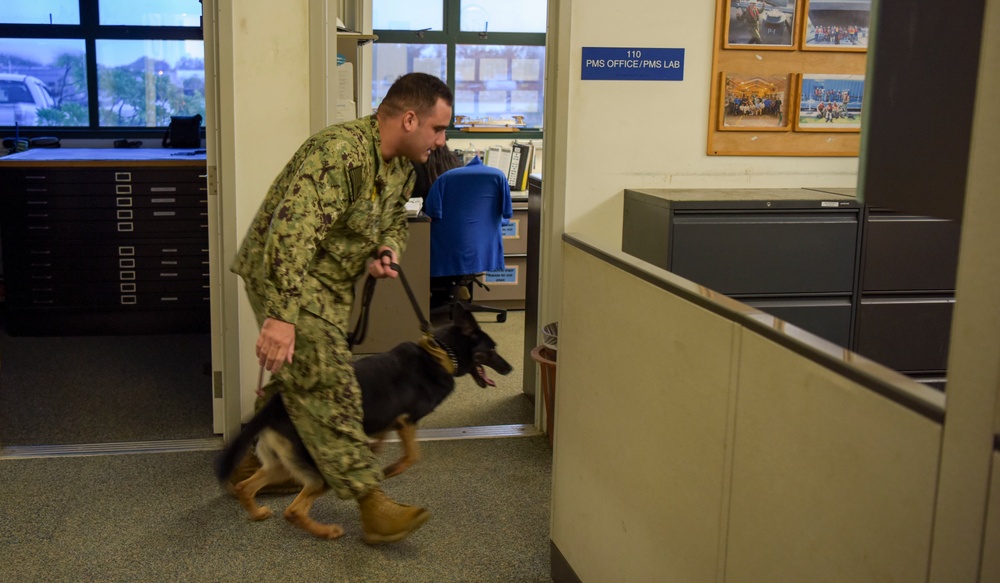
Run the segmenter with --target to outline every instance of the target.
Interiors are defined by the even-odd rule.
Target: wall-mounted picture
[[[724,38],[724,48],[765,50],[769,49],[792,50],[795,46],[797,26],[796,15],[797,0],[726,0],[726,28]]]
[[[718,129],[722,131],[788,131],[791,126],[788,117],[788,100],[791,75],[764,75],[722,72],[722,83],[723,93],[720,100],[721,106]]]
[[[799,86],[799,102],[795,125],[796,131],[817,131],[830,132],[841,131],[856,132],[860,131],[864,105],[865,91],[865,75],[843,75],[801,74]]]
[[[804,0],[804,22],[802,36],[804,50],[865,51],[868,47],[872,0]]]

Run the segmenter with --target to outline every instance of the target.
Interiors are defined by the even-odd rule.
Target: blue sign
[[[668,48],[630,48],[582,47],[582,80],[673,81],[683,80],[684,49]]]

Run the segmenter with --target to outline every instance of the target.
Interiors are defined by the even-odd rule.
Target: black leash
[[[353,331],[348,334],[348,344],[350,350],[354,345],[363,343],[366,336],[370,311],[370,305],[372,300],[377,279],[369,275],[366,280],[362,293],[361,306],[358,320]],[[420,328],[426,337],[433,339],[429,323],[424,316],[417,300],[411,288],[401,267],[396,263],[391,263],[390,268],[397,272],[399,278],[404,287],[416,315],[420,323]],[[382,254],[373,257],[378,260],[385,256],[391,256],[390,251],[383,251]]]

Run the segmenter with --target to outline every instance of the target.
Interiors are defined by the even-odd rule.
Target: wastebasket
[[[554,411],[556,372],[558,322],[543,326],[543,344],[536,346],[531,352],[532,359],[539,364],[541,385],[546,416],[546,429],[551,446],[554,438]]]

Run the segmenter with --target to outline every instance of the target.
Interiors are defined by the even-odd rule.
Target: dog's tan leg
[[[415,463],[420,460],[421,456],[419,446],[416,440],[416,425],[409,422],[408,417],[404,415],[397,420],[397,431],[403,447],[403,455],[400,459],[386,467],[383,471],[386,479],[400,474],[406,470]]]
[[[271,508],[259,506],[256,501],[256,494],[260,489],[269,484],[289,479],[291,475],[282,468],[273,468],[262,467],[248,478],[235,485],[233,492],[242,506],[247,510],[251,519],[257,521],[269,518],[272,514]]]
[[[369,442],[369,446],[373,453],[377,454],[381,453],[382,448],[383,449],[387,431],[383,431],[371,437],[374,439]]]
[[[323,524],[316,521],[309,516],[312,505],[327,489],[325,484],[319,482],[304,486],[302,490],[284,512],[284,517],[291,523],[317,537],[328,539],[336,539],[344,534],[343,528],[335,524]]]

